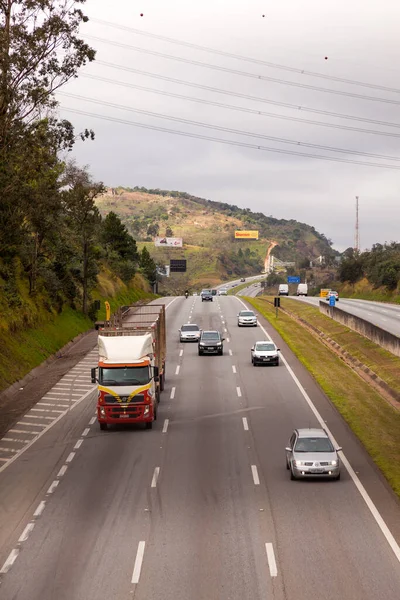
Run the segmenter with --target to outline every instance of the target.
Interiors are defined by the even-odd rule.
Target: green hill
[[[294,220],[279,219],[229,204],[199,198],[183,192],[160,190],[137,188],[112,188],[96,200],[97,207],[103,216],[111,211],[116,212],[137,242],[139,249],[146,244],[156,262],[167,265],[170,258],[186,258],[188,262],[187,278],[180,276],[181,283],[195,285],[215,284],[237,275],[245,276],[263,271],[268,248],[273,246],[272,255],[283,261],[294,261],[297,266],[323,255],[329,260],[337,254],[332,248],[330,241],[311,226]],[[157,235],[183,238],[184,248],[155,248],[153,239]],[[234,240],[234,230],[259,230],[259,240]]]

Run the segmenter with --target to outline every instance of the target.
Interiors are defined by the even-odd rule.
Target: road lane
[[[284,450],[291,432],[296,427],[319,426],[285,367],[253,367],[250,362],[250,347],[257,340],[265,337],[261,330],[236,328],[236,307],[229,307],[228,320],[234,356],[238,356],[239,373],[245,406],[249,409],[249,427],[257,449],[259,472],[263,474],[272,508],[279,548],[279,557],[284,573],[285,587],[288,597],[305,598],[311,595],[329,600],[340,597],[362,599],[397,598],[400,581],[399,563],[350,478],[345,472],[342,482],[290,482],[285,466]],[[335,423],[340,420],[325,400],[330,428],[336,429]],[[398,503],[388,493],[387,502],[392,505],[398,521],[399,511]],[[349,436],[348,430],[343,437],[337,436],[347,453],[346,440]],[[276,332],[271,334],[276,340]],[[319,398],[321,404],[325,399]]]
[[[400,337],[400,305],[355,299],[340,298],[337,307],[349,313],[359,317],[391,333]],[[293,299],[310,304],[318,307],[320,301],[325,301],[317,297],[290,297]]]

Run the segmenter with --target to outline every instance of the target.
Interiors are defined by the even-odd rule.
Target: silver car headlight
[[[300,460],[295,460],[294,462],[296,466],[304,466],[305,464],[305,462]]]
[[[338,461],[336,460],[332,460],[334,461],[330,461],[328,464],[332,466],[336,466],[338,465]]]

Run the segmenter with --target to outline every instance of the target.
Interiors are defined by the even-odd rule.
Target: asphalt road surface
[[[337,307],[351,314],[353,314],[395,335],[400,336],[400,305],[354,299],[348,299],[340,298]],[[291,298],[318,306],[321,299],[314,297],[291,297]]]
[[[276,333],[260,319],[266,328],[237,328],[236,316],[242,305],[239,298],[217,296],[212,303],[202,303],[199,297],[164,299],[167,305],[168,351],[166,384],[154,430],[123,426],[101,433],[95,418],[96,392],[89,392],[0,473],[0,596],[2,600],[282,600],[400,600],[400,505],[357,440],[311,378]],[[285,447],[294,427],[316,426],[324,421],[343,450],[345,465],[341,481],[291,481],[285,467]],[[197,344],[179,344],[178,327],[189,320],[205,329],[218,328],[225,334],[224,356],[197,356]],[[255,341],[265,338],[268,331],[283,353],[280,367],[254,368],[250,362],[250,348]],[[93,358],[90,354],[80,372],[88,369]]]

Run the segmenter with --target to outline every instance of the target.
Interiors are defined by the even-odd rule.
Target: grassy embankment
[[[46,308],[48,299],[44,293],[38,294],[35,298],[29,297],[28,290],[24,284],[20,282],[19,291],[23,300],[23,308],[15,309],[5,308],[0,317],[0,392],[22,378],[33,369],[59,350],[76,336],[92,328],[94,323],[80,312],[67,307],[59,314]],[[148,286],[140,275],[136,275],[129,287],[110,273],[103,272],[99,276],[99,282],[97,290],[93,293],[93,297],[102,300],[98,319],[105,319],[104,300],[108,300],[113,310],[120,305],[132,303],[139,299],[155,297],[149,291]],[[5,305],[0,292],[0,302]]]
[[[400,497],[400,411],[389,404],[341,360],[303,327],[289,316],[281,312],[276,320],[274,307],[264,299],[246,298],[275,328],[318,383],[358,437],[386,478],[396,494]],[[284,299],[282,305],[324,331],[333,339],[376,372],[395,389],[399,389],[399,383],[395,380],[400,368],[400,360],[354,332],[320,314],[318,309]]]

